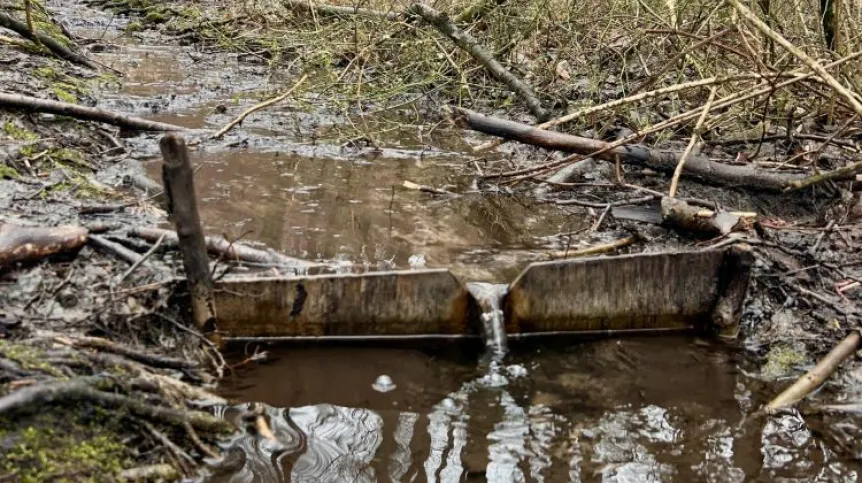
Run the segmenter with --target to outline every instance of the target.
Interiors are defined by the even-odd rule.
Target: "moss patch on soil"
[[[92,482],[115,481],[118,473],[132,463],[132,452],[119,438],[117,432],[109,429],[111,424],[120,424],[116,417],[112,417],[106,412],[84,407],[72,409],[46,407],[44,412],[35,418],[28,419],[26,426],[20,427],[8,420],[0,420],[0,447],[5,455],[0,464],[0,474],[22,483],[61,482]],[[82,420],[88,417],[99,420],[98,424]]]

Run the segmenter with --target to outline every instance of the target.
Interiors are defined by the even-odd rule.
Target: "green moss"
[[[0,164],[0,179],[14,179],[19,177],[20,175],[17,170],[12,167],[5,164]]]
[[[157,8],[153,8],[148,11],[144,18],[144,22],[149,23],[164,23],[170,20],[170,17],[165,10]]]
[[[0,353],[7,359],[17,362],[24,370],[36,370],[58,377],[65,377],[61,371],[46,362],[43,353],[38,349],[33,347],[0,340]]]
[[[86,81],[72,77],[49,66],[44,66],[34,70],[34,74],[38,77],[50,83],[50,89],[55,95],[59,99],[65,102],[78,103],[78,97],[89,95],[90,89]],[[98,82],[98,80],[92,80],[89,82]]]
[[[45,21],[34,21],[34,29],[39,32],[51,38],[67,48],[72,48],[73,44],[58,27],[53,23]]]
[[[110,481],[129,463],[128,450],[114,435],[99,431],[88,435],[87,439],[78,438],[65,432],[56,431],[49,426],[40,425],[40,427],[29,426],[10,437],[7,432],[6,440],[17,439],[16,443],[7,451],[5,457],[0,464],[0,473],[12,476],[14,481],[23,483],[52,481],[56,482],[103,481]],[[82,434],[90,431],[82,430]]]
[[[3,132],[9,137],[14,140],[27,141],[33,141],[39,138],[34,132],[19,126],[11,120],[9,120],[4,123]]]
[[[34,143],[32,144],[28,144],[24,146],[19,149],[19,154],[24,157],[28,157],[33,156],[38,153],[38,143]]]
[[[86,161],[84,154],[80,151],[69,148],[59,148],[61,149],[52,150],[48,155],[55,161],[66,165],[70,164],[92,169],[90,163]]]
[[[791,373],[795,367],[805,363],[808,360],[806,354],[791,347],[787,346],[773,346],[766,357],[767,361],[762,370],[763,375],[771,378],[775,378],[787,375]]]
[[[76,95],[68,91],[62,87],[58,84],[51,86],[51,90],[58,100],[69,103],[77,103],[78,99]]]
[[[133,21],[129,23],[128,23],[126,27],[125,31],[130,33],[135,32],[141,31],[144,28],[142,23],[138,21]]]

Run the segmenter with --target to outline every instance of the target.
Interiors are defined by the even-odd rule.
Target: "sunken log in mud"
[[[0,269],[18,263],[35,262],[50,256],[60,254],[74,254],[86,243],[88,232],[84,227],[70,225],[54,227],[33,227],[7,224],[0,224]]]

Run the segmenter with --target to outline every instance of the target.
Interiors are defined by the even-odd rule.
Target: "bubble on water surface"
[[[380,375],[372,385],[372,388],[377,391],[383,393],[389,392],[397,388],[390,376],[383,374],[385,375]]]

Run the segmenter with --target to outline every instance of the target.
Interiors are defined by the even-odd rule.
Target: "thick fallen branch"
[[[525,124],[487,116],[459,107],[451,107],[453,120],[461,127],[504,138],[549,149],[594,156],[609,162],[615,162],[618,156],[621,162],[646,167],[666,173],[673,173],[679,162],[680,153],[661,151],[639,144],[611,147],[607,142],[551,131],[541,130]],[[719,185],[740,186],[758,190],[781,191],[792,186],[794,182],[806,179],[804,175],[769,172],[748,166],[732,165],[714,162],[707,157],[698,155],[689,157],[682,171],[683,176],[699,178],[703,182]],[[838,178],[842,180],[854,179],[851,173],[844,173]]]
[[[6,13],[0,12],[0,27],[14,31],[23,37],[40,44],[44,46],[58,57],[83,66],[93,69],[98,69],[97,65],[82,55],[72,51],[54,39],[35,30],[29,28],[27,23],[21,22],[13,18]]]
[[[478,40],[462,30],[451,21],[448,16],[426,5],[416,2],[407,9],[408,14],[417,15],[452,40],[455,45],[467,52],[478,62],[486,68],[493,77],[504,83],[512,90],[520,95],[525,101],[531,113],[540,121],[547,121],[548,115],[530,86],[502,66],[493,56],[480,46]]]
[[[43,99],[17,94],[0,92],[0,108],[25,110],[30,112],[49,113],[83,120],[106,123],[128,129],[146,131],[185,131],[186,128],[170,124],[147,120],[142,118],[120,114],[102,109],[63,102]]]
[[[790,406],[806,397],[813,391],[826,381],[829,376],[835,372],[843,361],[855,352],[860,343],[860,333],[854,330],[831,351],[813,368],[769,403],[764,409],[767,413]]]
[[[62,253],[76,252],[86,243],[88,236],[88,229],[78,226],[38,227],[30,227],[8,224],[0,224],[0,267],[23,262],[33,262],[38,261],[46,257]]]
[[[318,266],[318,264],[268,251],[259,250],[243,245],[230,242],[220,237],[206,237],[205,240],[209,254],[221,256],[228,260],[234,260],[252,263],[266,264],[296,268],[309,268]],[[162,235],[166,235],[163,244],[167,247],[178,247],[178,238],[176,232],[162,229],[141,227],[130,230],[129,235],[152,242],[158,240]]]

